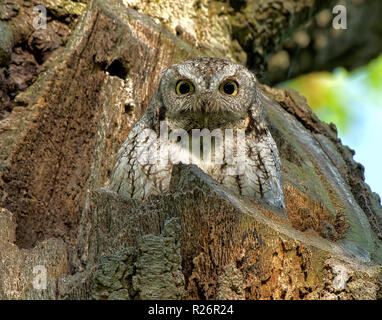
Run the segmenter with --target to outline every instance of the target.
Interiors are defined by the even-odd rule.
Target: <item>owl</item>
[[[159,194],[169,189],[173,165],[180,162],[195,164],[221,184],[238,195],[247,196],[280,208],[284,208],[284,200],[280,180],[280,162],[277,147],[267,127],[264,117],[265,112],[260,97],[256,76],[243,66],[223,59],[202,57],[172,65],[161,74],[159,86],[153,96],[146,111],[129,133],[118,153],[110,184],[111,189],[122,195],[133,198],[143,199],[152,194]]]

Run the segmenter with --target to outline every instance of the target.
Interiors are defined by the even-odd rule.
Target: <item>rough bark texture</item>
[[[331,8],[336,2],[332,0],[301,0],[297,1],[291,0],[237,0],[217,1],[197,0],[175,1],[177,0],[155,1],[124,0],[125,3],[150,16],[158,23],[162,25],[181,38],[206,53],[221,57],[227,57],[247,66],[253,70],[262,73],[266,68],[268,56],[276,51],[285,40],[289,38],[296,30],[304,25],[317,13],[326,8]]]
[[[136,120],[142,115],[158,82],[160,71],[170,64],[203,54],[225,55],[230,52],[235,59],[235,36],[226,43],[220,37],[223,23],[214,21],[226,15],[212,15],[214,6],[223,6],[231,16],[249,23],[251,13],[265,26],[264,18],[277,24],[264,31],[263,42],[249,41],[254,56],[261,57],[275,46],[276,36],[285,37],[326,1],[291,1],[286,15],[278,1],[247,1],[225,4],[211,2],[206,14],[206,2],[182,2],[189,10],[183,10],[182,20],[177,9],[169,10],[174,3],[167,0],[158,16],[153,15],[156,8],[114,0],[90,2],[67,43],[53,52],[42,66],[38,79],[12,100],[12,106],[0,122],[0,210],[0,298],[97,299],[149,299],[153,298],[224,299],[376,299],[380,297],[382,252],[381,242],[382,210],[379,197],[364,183],[363,168],[352,160],[352,151],[341,145],[334,128],[319,121],[299,93],[263,87],[265,106],[271,131],[277,143],[282,162],[282,181],[286,202],[287,220],[274,210],[230,193],[196,167],[179,165],[173,177],[171,192],[142,201],[123,198],[107,189],[116,153]],[[31,284],[35,265],[45,265],[48,273],[48,290],[37,291]],[[206,23],[211,34],[199,36],[200,23]],[[146,15],[163,18],[161,26]],[[190,30],[194,30],[197,42],[189,36]]]
[[[6,118],[10,113],[15,105],[14,98],[21,91],[23,91],[35,81],[38,74],[44,70],[43,64],[49,57],[53,51],[61,46],[65,45],[77,20],[78,16],[84,11],[85,4],[79,2],[75,2],[64,0],[54,1],[50,0],[34,1],[2,1],[0,3],[0,112],[0,120]],[[37,15],[33,10],[36,5],[41,5],[45,7],[47,12],[47,20],[46,29],[34,29],[33,22]]]

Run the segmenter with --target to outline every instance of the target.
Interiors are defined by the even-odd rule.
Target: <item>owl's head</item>
[[[159,94],[164,106],[165,118],[171,127],[177,127],[186,129],[203,128],[213,129],[218,128],[227,128],[231,126],[236,126],[238,122],[244,122],[248,116],[249,108],[262,108],[258,101],[256,78],[249,70],[242,66],[223,59],[213,58],[197,58],[173,65],[162,73],[159,89]]]

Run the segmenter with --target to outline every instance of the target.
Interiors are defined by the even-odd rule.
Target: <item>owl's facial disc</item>
[[[161,93],[166,110],[166,120],[174,127],[193,129],[199,128],[200,129],[206,128],[210,129],[236,127],[237,122],[245,120],[248,114],[248,108],[253,104],[256,81],[254,77],[247,69],[242,66],[233,64],[217,58],[214,64],[214,58],[203,58],[188,61],[171,67],[164,73],[161,83]]]

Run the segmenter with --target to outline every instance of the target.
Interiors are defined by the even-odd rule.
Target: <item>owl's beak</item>
[[[202,100],[201,105],[201,113],[204,115],[208,113],[207,110],[207,101]]]
[[[206,98],[203,98],[202,97],[200,110],[201,110],[202,117],[204,124],[204,128],[209,128],[210,118],[212,116],[211,105],[211,101],[209,98],[205,97]]]
[[[211,99],[209,95],[203,95],[200,99],[200,110],[203,115],[207,115],[211,113],[211,107],[210,109],[211,103]]]

